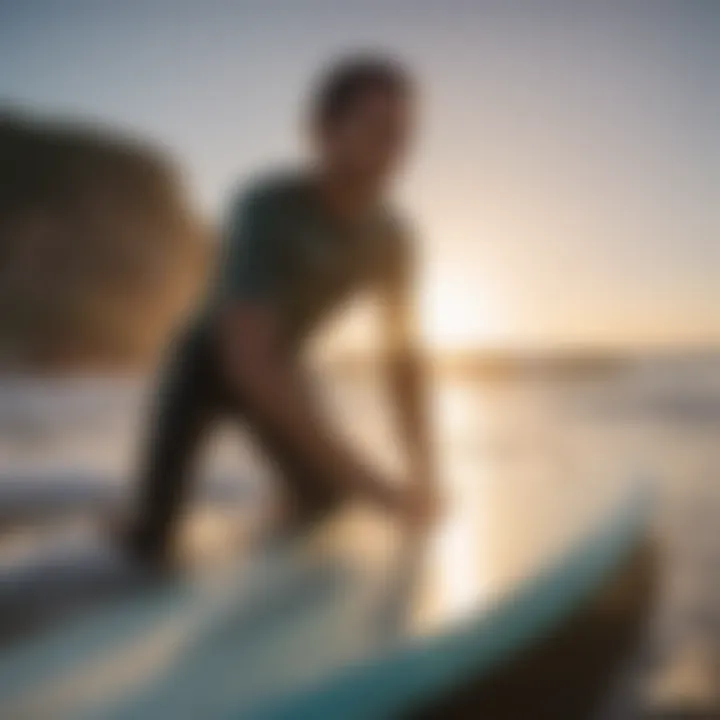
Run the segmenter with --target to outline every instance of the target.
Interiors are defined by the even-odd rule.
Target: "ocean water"
[[[662,560],[662,593],[651,624],[652,631],[635,671],[644,711],[656,713],[707,713],[708,718],[720,708],[717,695],[720,684],[720,418],[720,358],[699,355],[638,358],[603,370],[547,373],[530,367],[499,378],[444,375],[434,382],[433,420],[445,494],[464,492],[456,479],[463,472],[503,474],[518,463],[549,462],[569,484],[600,467],[631,482],[647,479],[656,488],[655,523]],[[30,535],[76,511],[87,513],[114,506],[132,496],[134,470],[149,408],[148,381],[143,379],[86,377],[73,379],[6,378],[0,384],[0,549],[17,539],[18,528]],[[389,411],[377,379],[356,373],[352,377],[329,374],[319,383],[328,411],[345,434],[391,473],[400,472],[401,458]],[[222,424],[208,450],[202,485],[261,507],[273,496],[272,467],[242,431],[230,424]]]

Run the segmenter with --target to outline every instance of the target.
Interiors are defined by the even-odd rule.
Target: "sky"
[[[308,86],[320,66],[343,52],[372,48],[395,54],[413,68],[422,85],[423,115],[416,155],[398,189],[399,202],[417,229],[422,256],[421,304],[424,329],[432,341],[443,346],[510,345],[524,346],[719,343],[720,335],[720,4],[711,0],[637,0],[630,2],[427,0],[0,0],[0,103],[17,104],[44,113],[80,116],[122,128],[165,145],[183,166],[194,203],[211,218],[219,217],[229,192],[248,174],[302,157],[301,111]]]

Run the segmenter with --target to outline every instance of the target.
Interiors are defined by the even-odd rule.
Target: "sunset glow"
[[[420,303],[421,316],[420,321],[423,339],[431,348],[446,349],[458,349],[470,347],[498,338],[502,331],[502,317],[499,309],[484,289],[479,279],[479,287],[470,287],[451,278],[444,278],[429,283],[422,295]]]

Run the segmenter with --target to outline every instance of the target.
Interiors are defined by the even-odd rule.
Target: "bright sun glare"
[[[426,342],[432,347],[442,349],[458,349],[472,347],[486,340],[497,332],[497,315],[493,311],[491,305],[483,295],[481,288],[471,287],[444,279],[429,283],[420,301],[422,334]]]

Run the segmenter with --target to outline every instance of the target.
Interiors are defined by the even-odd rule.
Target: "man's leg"
[[[137,521],[134,528],[132,541],[137,555],[160,559],[171,544],[176,526],[193,479],[204,443],[216,421],[229,415],[250,429],[271,463],[278,470],[284,502],[290,522],[306,524],[327,515],[345,499],[341,490],[319,479],[249,407],[221,378],[214,348],[210,338],[192,333],[178,344],[160,382],[140,477]]]
[[[208,349],[202,339],[191,333],[181,339],[171,354],[170,361],[162,373],[154,405],[139,476],[137,515],[130,540],[136,553],[149,559],[162,559],[173,540],[176,527],[191,485],[201,450],[219,412],[212,370],[208,361]]]

